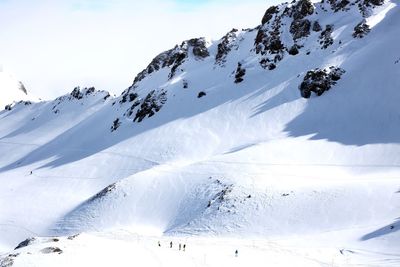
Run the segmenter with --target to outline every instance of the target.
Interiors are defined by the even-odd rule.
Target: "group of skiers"
[[[183,246],[180,242],[179,245],[179,250],[181,250],[185,251],[186,249],[186,244],[183,244]],[[171,249],[173,247],[173,243],[171,240],[169,244],[170,246]],[[158,242],[158,246],[161,247],[161,244],[159,240]]]
[[[186,249],[186,244],[183,244],[183,246],[180,242],[178,246],[179,250],[181,250],[185,251]],[[169,244],[170,248],[173,248],[173,243],[171,240]],[[238,250],[235,250],[235,255],[237,258],[238,254]],[[161,247],[161,244],[159,240],[158,242],[158,246]]]

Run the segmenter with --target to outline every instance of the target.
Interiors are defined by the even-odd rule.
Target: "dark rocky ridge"
[[[190,52],[194,55],[196,59],[201,59],[205,58],[209,56],[209,52],[206,46],[206,42],[205,38],[194,38],[189,40],[183,41],[181,45],[176,45],[174,48],[164,52],[155,57],[148,66],[135,77],[132,87],[142,80],[150,74],[161,69],[161,68],[170,67],[171,69],[169,76],[171,78],[173,77],[177,69],[185,60],[188,56]]]
[[[238,45],[234,45],[237,38],[237,34],[238,30],[237,29],[233,29],[225,35],[221,40],[222,41],[218,44],[217,53],[215,59],[216,60],[216,64],[222,65],[225,63],[225,59],[227,55],[232,49],[233,48],[238,48]]]
[[[354,27],[354,31],[352,35],[355,38],[362,38],[370,32],[370,29],[368,23],[367,25],[365,20],[363,20]]]

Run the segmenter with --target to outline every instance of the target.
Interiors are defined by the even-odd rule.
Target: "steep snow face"
[[[400,13],[398,1],[331,1],[317,4],[303,0],[269,8],[262,20],[262,24],[254,29],[233,30],[216,42],[208,42],[203,38],[191,39],[156,57],[144,71],[137,75],[132,85],[115,98],[91,88],[75,89],[69,94],[52,101],[36,103],[26,106],[22,103],[0,112],[0,199],[5,205],[0,206],[0,223],[1,243],[8,246],[29,235],[68,234],[83,231],[122,228],[144,233],[237,235],[265,237],[289,235],[315,234],[342,229],[364,229],[351,237],[357,246],[363,244],[390,247],[398,237],[398,189],[400,173],[400,90],[400,56],[398,52]],[[348,242],[347,235],[341,241]]]
[[[28,100],[28,93],[25,87],[22,83],[23,82],[18,81],[11,75],[5,72],[1,71],[0,72],[0,109],[4,109],[6,105],[12,104],[16,102],[24,100]]]

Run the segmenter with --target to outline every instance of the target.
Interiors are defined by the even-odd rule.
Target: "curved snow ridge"
[[[122,227],[135,229],[152,228],[162,232],[174,225],[183,223],[190,220],[200,212],[209,203],[205,199],[210,193],[200,192],[199,190],[209,191],[203,184],[204,177],[192,177],[189,179],[185,179],[184,174],[175,170],[169,165],[162,165],[136,174],[130,177],[110,185],[83,203],[64,217],[56,225],[54,230],[58,233],[73,233],[82,231]],[[189,209],[181,203],[186,203],[191,207]],[[203,198],[199,196],[203,194]]]
[[[55,229],[56,234],[69,234],[86,231],[100,231],[108,229],[126,229],[137,232],[143,232],[143,229],[152,234],[159,234],[163,233],[171,235],[183,234],[267,236],[283,236],[301,233],[306,234],[370,226],[375,224],[377,219],[389,221],[396,210],[393,199],[400,196],[395,190],[399,180],[395,179],[382,181],[369,179],[360,184],[360,180],[349,180],[344,183],[334,179],[321,180],[293,177],[287,178],[280,183],[268,182],[269,179],[276,179],[266,172],[264,178],[258,173],[257,177],[250,171],[252,167],[231,165],[223,167],[220,163],[210,161],[206,165],[194,164],[185,167],[159,166],[132,176],[107,187],[72,211],[56,224]],[[358,205],[364,199],[371,201],[369,205]],[[258,179],[267,179],[264,184]],[[236,169],[241,169],[242,173],[237,173]]]

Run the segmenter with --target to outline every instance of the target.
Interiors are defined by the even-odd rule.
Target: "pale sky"
[[[131,84],[136,74],[147,66],[156,55],[189,38],[204,36],[216,40],[233,28],[246,28],[258,26],[267,7],[280,1],[274,0],[149,0],[143,1],[109,0],[0,0],[0,67],[23,82],[28,90],[34,95],[46,99],[50,99],[71,91],[76,86],[94,86],[98,89],[107,90],[118,95]]]

